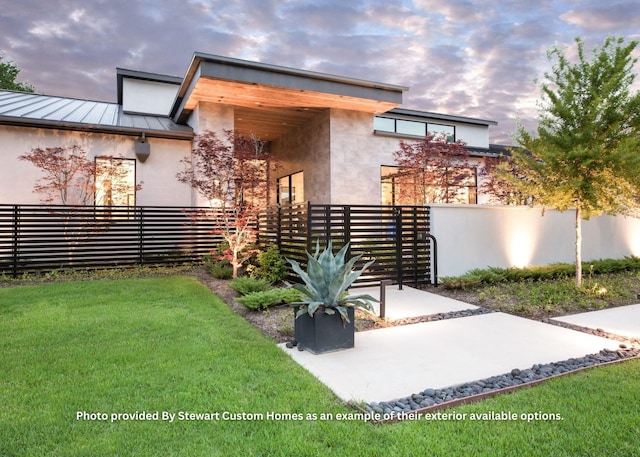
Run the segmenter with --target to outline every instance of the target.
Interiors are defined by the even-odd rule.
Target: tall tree
[[[221,234],[228,247],[220,256],[229,260],[233,268],[233,276],[237,277],[240,268],[250,255],[252,246],[256,238],[256,224],[258,215],[269,203],[269,174],[274,162],[263,141],[256,138],[245,137],[232,130],[226,130],[224,138],[220,138],[215,132],[205,131],[196,138],[191,156],[180,161],[185,165],[185,169],[177,174],[178,180],[189,185],[208,201],[214,211],[217,233]]]
[[[17,82],[16,80],[21,70],[12,62],[8,61],[3,62],[4,57],[0,56],[0,89],[4,89],[28,92],[34,92],[33,86],[26,82]]]
[[[513,149],[510,165],[520,171],[515,175],[502,166],[502,177],[513,184],[524,195],[533,195],[535,204],[563,211],[571,209],[575,212],[575,242],[576,286],[582,285],[582,249],[581,244],[582,220],[602,214],[636,214],[640,192],[640,93],[630,91],[636,75],[633,70],[638,59],[632,57],[637,41],[626,43],[623,38],[608,37],[602,46],[593,49],[590,61],[585,53],[583,41],[577,37],[577,62],[572,62],[565,52],[556,45],[548,51],[548,58],[553,68],[544,75],[546,81],[540,84],[542,92],[541,113],[536,133],[530,133],[521,125],[514,137],[523,150]]]
[[[392,176],[397,200],[403,204],[422,205],[429,203],[451,203],[457,201],[460,197],[461,188],[468,186],[471,180],[475,185],[475,171],[469,165],[469,154],[463,141],[449,142],[445,136],[429,133],[423,140],[411,142],[401,141],[398,150],[394,152],[394,160],[398,167],[397,173]]]

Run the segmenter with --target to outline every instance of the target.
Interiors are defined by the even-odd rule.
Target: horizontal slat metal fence
[[[330,238],[337,249],[350,242],[350,257],[362,254],[361,265],[370,260],[376,260],[358,280],[358,285],[377,284],[381,281],[389,279],[399,284],[414,284],[437,283],[435,238],[430,234],[430,208],[414,206],[364,206],[342,205],[316,205],[308,203],[293,205],[284,205],[268,209],[260,217],[259,230],[261,242],[275,242],[284,256],[306,263],[306,250],[313,252],[317,240],[324,247]]]
[[[216,226],[216,215],[204,208],[152,207],[44,206],[40,205],[0,205],[0,273],[16,277],[25,272],[63,268],[94,268],[144,264],[184,263],[195,260],[208,253],[221,242],[221,236],[213,233]]]

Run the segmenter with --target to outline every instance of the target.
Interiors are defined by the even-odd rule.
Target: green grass
[[[76,420],[77,412],[99,413],[172,412],[267,413],[334,414],[354,411],[336,399],[331,392],[194,279],[181,277],[107,281],[86,281],[24,286],[0,289],[0,456],[299,456],[338,455],[360,456],[467,455],[487,456],[508,455],[547,456],[586,455],[634,456],[640,425],[640,360],[594,369],[479,403],[454,409],[461,414],[508,411],[518,414],[542,412],[562,415],[562,421],[416,421],[376,426],[356,421],[319,420],[263,421],[100,421]]]

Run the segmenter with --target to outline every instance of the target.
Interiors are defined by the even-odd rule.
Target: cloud
[[[533,80],[548,68],[545,52],[554,42],[571,44],[575,35],[583,34],[588,45],[600,43],[611,32],[634,34],[637,30],[640,6],[628,1],[602,6],[599,0],[539,0],[534,7],[527,1],[496,2],[492,0],[317,0],[304,2],[297,0],[114,0],[88,3],[83,0],[22,0],[3,10],[0,20],[3,54],[22,68],[21,78],[30,81],[38,91],[56,95],[111,101],[115,100],[115,67],[122,67],[183,77],[194,51],[209,53],[411,87],[403,105],[408,108],[496,120],[501,124],[492,130],[492,141],[508,141],[518,117],[528,125],[534,125],[537,90]]]
[[[627,31],[632,31],[640,25],[640,3],[635,2],[625,2],[616,4],[608,3],[581,9],[572,9],[560,15],[560,18],[567,23],[574,25],[584,30],[592,30],[607,31],[617,34],[623,34]]]

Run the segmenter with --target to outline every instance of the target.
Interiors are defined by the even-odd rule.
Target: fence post
[[[144,207],[136,207],[135,212],[138,219],[138,260],[141,265],[145,264],[144,263],[144,220],[143,213]]]
[[[331,217],[332,213],[331,209],[331,205],[324,205],[324,237],[325,247],[327,247],[329,242],[331,239]]]
[[[307,210],[306,233],[306,251],[309,252],[313,252],[311,251],[311,247],[312,239],[311,241],[312,229],[312,206],[310,201],[308,202],[307,203]]]
[[[12,238],[12,276],[15,280],[17,277],[19,248],[19,205],[14,205],[13,210]]]
[[[412,223],[412,248],[413,276],[414,286],[417,287],[418,286],[419,266],[418,258],[419,242],[419,230],[418,217],[419,208],[415,206],[411,207]]]
[[[276,242],[279,252],[281,251],[282,247],[282,209],[281,204],[278,204],[276,208],[276,216],[277,220],[276,224]]]
[[[344,217],[344,238],[345,244],[349,244],[348,250],[346,256],[347,259],[351,258],[351,252],[352,248],[351,241],[351,217],[350,206],[346,205],[343,207]]]
[[[402,244],[403,240],[402,226],[403,218],[402,211],[402,207],[394,206],[395,219],[396,253],[396,263],[397,275],[398,287],[401,291],[403,287],[403,248]]]

